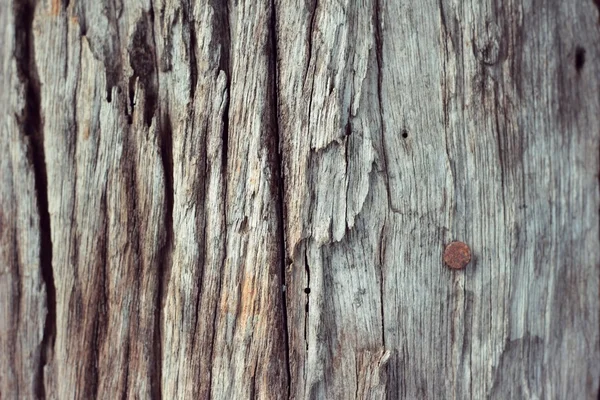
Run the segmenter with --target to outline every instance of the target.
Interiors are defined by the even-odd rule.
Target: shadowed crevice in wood
[[[50,218],[48,208],[47,175],[45,160],[43,128],[40,107],[41,100],[39,80],[35,61],[32,26],[36,4],[34,0],[27,1],[17,1],[13,4],[15,36],[15,55],[18,77],[25,89],[25,97],[26,103],[22,113],[18,118],[22,135],[31,137],[30,159],[33,166],[40,232],[40,261],[41,273],[46,291],[46,306],[47,310],[40,349],[39,370],[35,371],[37,384],[35,389],[37,397],[44,399],[46,395],[44,380],[44,368],[53,346],[56,328],[56,301],[54,279],[52,267],[52,248]]]
[[[303,82],[306,82],[306,77],[308,76],[309,70],[311,64],[312,50],[313,38],[315,18],[317,13],[318,4],[318,0],[314,0],[311,15],[307,38],[307,50],[308,58],[306,62],[306,65],[304,73]]]
[[[125,359],[128,360],[125,366],[124,381],[125,381],[122,392],[121,397],[122,400],[126,400],[128,394],[129,388],[130,365],[130,342],[129,340],[126,344],[125,355],[126,353]]]
[[[190,91],[190,99],[194,99],[198,77],[197,52],[197,36],[195,23],[193,15],[193,6],[190,1],[187,1],[184,7],[182,7],[182,25],[188,27],[189,41],[188,47],[189,51]]]
[[[164,304],[171,272],[173,244],[174,231],[173,228],[173,211],[174,197],[173,174],[173,150],[172,137],[173,135],[170,115],[165,113],[160,119],[160,153],[164,176],[165,209],[164,226],[164,230],[165,234],[163,246],[160,252],[161,257],[157,273],[158,289],[156,301],[156,308],[157,318],[155,319],[154,338],[154,346],[155,368],[152,392],[154,393],[154,398],[158,399],[162,399],[162,361],[163,359],[162,348],[163,337],[161,329],[163,325],[164,313]]]
[[[136,24],[135,29],[128,47],[129,60],[133,73],[129,80],[130,97],[133,97],[133,92],[135,85],[135,80],[139,79],[145,95],[144,108],[144,120],[147,126],[150,126],[152,119],[155,115],[158,104],[157,62],[155,54],[154,31],[154,13],[151,8],[149,13],[142,13],[142,15]],[[133,114],[133,103],[132,101],[130,113]]]
[[[308,257],[307,253],[307,249],[308,245],[305,245],[304,250],[304,263],[305,271],[307,279],[306,280],[307,282],[306,299],[304,317],[304,335],[305,347],[307,354],[309,349],[308,334],[309,313],[310,297],[310,270]]]
[[[579,46],[576,47],[575,56],[575,66],[577,73],[580,73],[583,68],[585,64],[586,58],[586,51],[583,47]]]
[[[384,130],[382,96],[382,58],[383,38],[381,30],[381,7],[380,0],[374,0],[373,5],[373,10],[372,21],[374,28],[374,40],[376,48],[377,82],[378,101],[380,121],[381,136],[383,137]],[[380,303],[381,333],[382,347],[386,349],[385,335],[384,292],[384,279],[385,275],[383,269],[383,261],[380,256],[379,274],[380,273],[379,279]],[[384,149],[384,155],[383,160],[385,164],[385,175],[388,187],[388,204],[391,209],[392,204],[389,192],[389,183],[387,171],[387,160]],[[384,239],[385,221],[382,227],[380,242],[380,247]]]
[[[219,63],[219,68],[225,72],[227,79],[227,84],[228,100],[223,113],[223,124],[222,141],[223,145],[222,158],[222,169],[224,178],[225,188],[224,192],[227,198],[227,168],[228,146],[230,112],[232,75],[231,56],[231,29],[230,12],[228,2],[220,5],[219,1],[213,0],[215,2],[212,5],[215,12],[214,21],[215,37],[217,38],[211,45],[216,49],[221,48]],[[225,220],[227,220],[227,209],[225,206]],[[226,253],[223,259],[226,260]],[[226,237],[224,242],[227,242]],[[226,205],[226,198],[224,200]]]
[[[379,104],[379,111],[381,135],[383,141],[384,141],[386,132],[383,113],[383,104],[382,97],[383,83],[382,60],[383,56],[382,52],[383,46],[383,38],[381,30],[381,26],[382,22],[381,18],[381,7],[380,0],[375,0],[373,3],[373,23],[375,27],[374,31],[375,39],[374,37],[377,66],[377,96]],[[401,212],[395,208],[392,201],[391,195],[389,175],[388,164],[388,156],[386,148],[384,147],[382,153],[384,168],[384,174],[386,185],[386,192],[388,203],[388,207],[391,212],[398,213]]]
[[[270,38],[272,51],[270,57],[272,105],[273,110],[272,117],[272,128],[274,135],[273,145],[277,147],[277,151],[273,151],[275,167],[273,171],[277,188],[276,192],[278,209],[276,211],[278,222],[277,230],[278,230],[280,272],[280,280],[279,285],[282,295],[282,322],[284,333],[285,360],[287,379],[287,397],[289,400],[291,393],[290,345],[289,344],[290,336],[288,326],[287,297],[287,291],[283,289],[286,283],[286,263],[285,218],[285,176],[283,164],[283,145],[279,127],[278,74],[277,66],[278,62],[277,41],[277,31],[276,10],[275,1],[271,0],[271,11]]]
[[[155,298],[154,305],[153,347],[152,354],[154,358],[150,391],[154,399],[162,400],[162,347],[163,337],[161,328],[164,316],[164,301],[170,275],[170,266],[172,262],[173,218],[173,180],[172,129],[169,115],[160,116],[160,84],[158,71],[159,67],[156,42],[155,21],[155,12],[151,1],[148,13],[151,35],[151,42],[153,59],[153,71],[155,75],[155,88],[154,95],[157,103],[152,111],[152,115],[144,117],[151,119],[147,123],[153,122],[158,128],[160,158],[164,180],[164,234],[157,265]],[[124,399],[129,389],[125,389]],[[148,107],[147,103],[145,113]]]

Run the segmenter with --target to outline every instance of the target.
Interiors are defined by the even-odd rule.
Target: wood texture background
[[[600,382],[600,46],[600,22],[598,1],[428,0],[413,3],[390,0],[332,1],[0,0],[0,267],[0,399],[178,398],[407,399],[441,398],[596,399]],[[444,246],[455,239],[470,244],[474,257],[465,271],[451,271],[441,263]]]

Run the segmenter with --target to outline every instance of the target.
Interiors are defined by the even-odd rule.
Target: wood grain
[[[0,103],[6,110],[0,119],[0,398],[99,399],[124,398],[306,399],[525,398],[536,399],[597,398],[600,381],[600,192],[600,126],[599,9],[594,2],[484,1],[429,0],[413,4],[384,0],[345,1],[193,1],[139,0],[124,2],[10,0],[0,1]],[[449,270],[442,261],[444,246],[457,239],[468,244],[473,257],[464,270]]]

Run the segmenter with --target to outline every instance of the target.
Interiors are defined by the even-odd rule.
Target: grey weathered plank
[[[369,382],[376,398],[383,384],[388,398],[593,398],[598,384],[598,141],[600,129],[597,62],[598,13],[592,1],[565,4],[429,1],[417,4],[389,1],[299,3],[281,0],[277,16],[280,114],[284,153],[287,252],[291,263],[286,271],[293,393],[298,398],[350,398],[365,389],[366,369],[380,373],[379,380]],[[443,267],[441,257],[445,243],[460,239],[470,244],[475,258],[465,271],[452,272]]]
[[[1,105],[0,123],[0,209],[0,398],[408,398],[596,398],[600,377],[599,211],[600,86],[597,10],[593,2],[427,1],[413,4],[381,0],[329,2],[171,1],[92,2],[16,0],[0,2]],[[470,244],[474,258],[465,271],[451,271],[442,265],[443,246],[454,239]]]

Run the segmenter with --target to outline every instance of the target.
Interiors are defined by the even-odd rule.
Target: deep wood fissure
[[[156,86],[155,91],[157,98],[156,106],[152,111],[152,115],[155,132],[158,132],[159,150],[159,155],[162,167],[164,180],[164,239],[158,257],[156,276],[154,307],[155,316],[153,330],[153,367],[151,385],[151,392],[154,399],[162,400],[162,377],[163,339],[162,328],[164,320],[164,306],[171,269],[174,233],[173,228],[173,210],[174,198],[173,175],[173,159],[172,128],[170,116],[167,112],[163,113],[158,97],[160,93],[160,78],[158,54],[156,43],[156,17],[153,3],[150,2],[148,14],[150,26],[152,51]]]
[[[275,137],[274,141],[278,151],[274,152],[275,168],[274,174],[277,188],[277,208],[276,212],[278,225],[278,230],[280,273],[280,285],[282,308],[282,316],[283,334],[287,380],[287,398],[289,399],[291,395],[291,383],[290,350],[289,341],[290,336],[288,324],[287,295],[287,290],[285,290],[286,280],[286,261],[287,257],[286,234],[286,217],[285,200],[286,194],[283,144],[279,124],[279,107],[278,92],[279,88],[277,38],[277,32],[276,7],[275,0],[271,0],[270,40],[271,42],[272,52],[270,57],[271,63],[272,89],[271,87],[272,97],[273,116],[272,129]]]
[[[310,294],[310,269],[307,251],[308,244],[307,240],[304,245],[304,263],[306,279],[306,287],[308,290],[306,292],[305,310],[304,321],[304,337],[306,352],[310,351],[309,350],[308,332],[309,316]]]
[[[308,75],[311,62],[312,58],[312,46],[314,30],[314,25],[318,7],[318,0],[314,0],[313,5],[309,27],[308,33],[307,48],[307,52],[308,56],[305,69],[304,75],[303,82],[305,82]]]
[[[33,166],[36,201],[39,215],[40,243],[39,253],[41,273],[46,292],[46,313],[40,350],[40,357],[36,380],[36,394],[43,400],[46,396],[46,391],[44,379],[44,370],[53,347],[56,328],[56,291],[52,266],[52,250],[51,227],[48,205],[48,186],[43,127],[41,112],[41,100],[40,85],[35,58],[35,51],[33,39],[33,21],[37,4],[35,0],[17,1],[13,2],[15,47],[15,58],[18,78],[24,87],[26,102],[21,115],[17,116],[22,134],[30,137],[30,160]]]
[[[190,81],[190,100],[193,101],[195,96],[196,87],[198,79],[197,52],[197,38],[196,33],[195,20],[193,17],[193,9],[190,1],[187,1],[184,9],[182,12],[182,24],[187,26],[189,30],[189,53],[188,55],[189,59]]]
[[[372,22],[375,26],[374,33],[377,73],[377,93],[380,121],[381,136],[384,137],[384,123],[382,97],[382,60],[383,38],[381,30],[382,21],[380,0],[374,0],[374,4]],[[381,328],[381,334],[382,346],[386,346],[385,335],[384,295],[385,291],[384,281],[385,275],[383,269],[383,262],[380,251],[379,281],[380,308]],[[387,165],[387,160],[384,141],[382,141],[383,147],[383,158],[385,165],[385,169],[384,173],[387,186],[388,206],[393,212],[389,184],[389,179]],[[387,217],[382,226],[380,241],[380,246],[383,246],[384,233]]]
[[[170,116],[166,111],[158,120],[160,123],[160,155],[164,174],[165,186],[164,188],[165,200],[164,230],[165,234],[163,246],[160,252],[160,259],[158,264],[157,277],[157,292],[155,305],[157,314],[154,330],[154,351],[155,361],[154,392],[157,399],[162,399],[162,367],[163,353],[162,344],[163,340],[162,327],[164,320],[164,305],[170,279],[174,235],[173,220],[174,195],[173,170],[173,145],[172,138],[173,134]]]
[[[395,209],[391,196],[391,191],[389,179],[389,172],[388,167],[389,163],[388,156],[385,144],[386,129],[384,121],[382,92],[383,90],[383,69],[382,65],[383,59],[383,38],[381,30],[382,18],[380,11],[380,0],[374,0],[373,5],[374,8],[373,13],[374,34],[376,58],[377,78],[377,94],[382,142],[382,155],[384,166],[384,179],[386,183],[386,192],[388,205],[388,209],[393,213],[400,213],[400,210]]]

